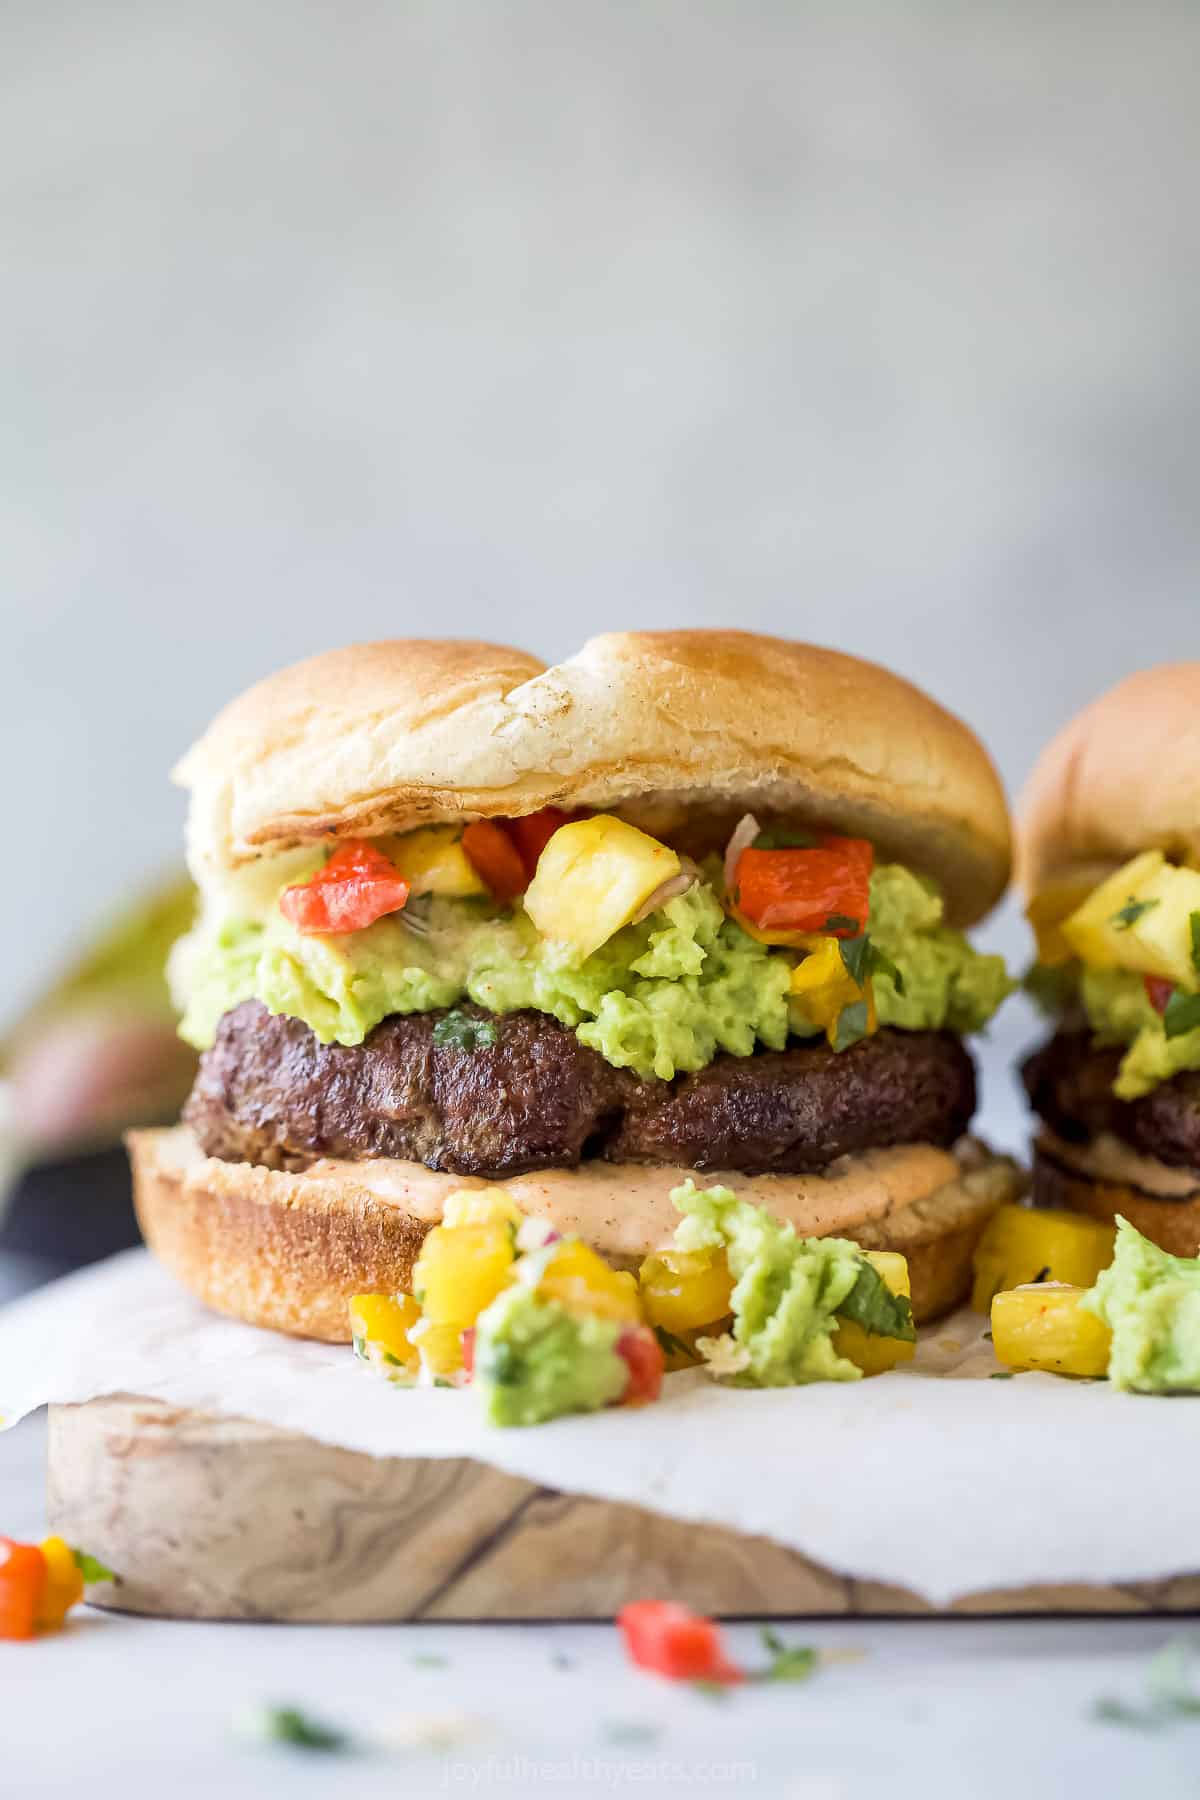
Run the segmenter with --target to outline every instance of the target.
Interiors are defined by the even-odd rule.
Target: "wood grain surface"
[[[155,1401],[120,1396],[50,1410],[48,1486],[51,1528],[97,1555],[120,1579],[89,1590],[92,1602],[125,1611],[188,1618],[336,1622],[606,1618],[632,1598],[668,1596],[721,1616],[866,1616],[928,1614],[938,1611],[909,1590],[843,1577],[765,1539],[670,1519],[644,1509],[552,1491],[474,1461],[369,1457],[254,1423],[177,1410]],[[1045,1587],[975,1594],[946,1610],[956,1613],[1180,1613],[1200,1609],[1200,1573],[1165,1581],[1106,1587]]]

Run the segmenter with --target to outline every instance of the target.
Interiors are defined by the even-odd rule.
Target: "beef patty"
[[[1065,1142],[1084,1142],[1104,1132],[1113,1133],[1135,1149],[1170,1165],[1200,1168],[1200,1072],[1187,1072],[1176,1075],[1135,1101],[1119,1100],[1112,1091],[1123,1052],[1120,1046],[1102,1046],[1085,1030],[1060,1031],[1025,1061],[1021,1071],[1032,1108]]]
[[[280,1169],[299,1169],[324,1156],[353,1160],[393,1156],[462,1175],[501,1177],[539,1168],[572,1166],[589,1157],[758,1172],[792,1173],[819,1170],[846,1152],[907,1142],[950,1144],[966,1129],[975,1107],[974,1064],[952,1034],[883,1031],[837,1055],[820,1043],[738,1058],[722,1054],[701,1072],[667,1082],[641,1080],[582,1044],[573,1031],[541,1012],[521,1011],[495,1017],[471,1006],[456,1011],[485,1027],[475,1046],[452,1041],[464,1032],[435,1032],[441,1013],[386,1018],[358,1048],[321,1044],[305,1024],[248,1000],[223,1017],[213,1046],[205,1053],[184,1116],[208,1155]]]

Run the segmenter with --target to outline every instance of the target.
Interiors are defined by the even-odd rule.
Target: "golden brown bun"
[[[353,1178],[353,1165],[340,1165],[334,1175],[316,1170],[294,1175],[205,1157],[187,1127],[133,1132],[129,1136],[137,1213],[146,1242],[183,1285],[212,1308],[252,1324],[333,1342],[350,1341],[345,1300],[355,1293],[410,1291],[413,1265],[429,1225]],[[963,1147],[957,1178],[916,1200],[853,1227],[840,1220],[838,1227],[871,1249],[896,1249],[908,1257],[914,1313],[918,1321],[946,1311],[964,1297],[971,1283],[971,1253],[994,1208],[1017,1195],[1022,1182],[1013,1165],[972,1144]],[[658,1245],[657,1236],[632,1255],[609,1257],[632,1266]],[[753,1188],[753,1178],[739,1180],[742,1192]],[[912,1151],[928,1157],[927,1146],[913,1146]]]
[[[574,658],[550,670],[523,652],[474,643],[413,640],[359,645],[317,657],[258,684],[225,710],[183,760],[175,776],[193,791],[188,844],[199,880],[271,851],[320,838],[405,830],[426,822],[526,813],[545,806],[608,808],[667,833],[703,811],[724,828],[749,809],[871,837],[881,850],[940,881],[952,922],[968,925],[987,911],[1007,885],[1011,832],[1002,787],[986,752],[966,726],[918,689],[876,665],[826,649],[734,631],[612,633],[591,639]]]
[[[1165,665],[1135,673],[1090,704],[1067,725],[1040,755],[1018,808],[1017,872],[1020,888],[1029,898],[1052,882],[1078,873],[1099,878],[1142,850],[1160,848],[1175,861],[1200,861],[1200,661]]]
[[[1200,1172],[1197,1172],[1197,1191],[1193,1198],[1164,1199],[1130,1184],[1093,1178],[1058,1161],[1044,1146],[1036,1148],[1033,1165],[1033,1200],[1036,1205],[1070,1209],[1111,1224],[1118,1214],[1126,1219],[1142,1234],[1171,1254],[1194,1257],[1200,1254]]]

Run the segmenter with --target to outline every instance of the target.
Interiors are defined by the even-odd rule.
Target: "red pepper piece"
[[[744,1672],[728,1661],[715,1622],[672,1601],[642,1601],[625,1606],[617,1616],[630,1659],[640,1667],[675,1680],[736,1683],[746,1679]]]
[[[476,1327],[463,1328],[461,1335],[462,1365],[469,1380],[473,1379],[476,1335]]]
[[[579,812],[568,812],[556,807],[550,806],[529,815],[504,821],[504,827],[515,845],[523,863],[528,881],[532,881],[539,859],[549,840],[560,827],[586,816]]]
[[[463,851],[480,877],[501,905],[508,905],[525,891],[530,879],[520,852],[502,822],[481,819],[466,826],[462,840]]]
[[[384,853],[362,840],[346,840],[308,881],[285,889],[279,901],[281,911],[298,930],[306,935],[346,933],[362,929],[384,916],[404,908],[411,888]]]
[[[623,1331],[616,1345],[617,1353],[625,1360],[629,1369],[629,1381],[621,1399],[622,1404],[638,1405],[656,1401],[660,1395],[664,1369],[664,1357],[662,1349],[652,1330],[644,1326],[636,1326]]]
[[[846,937],[858,935],[866,926],[869,909],[869,879],[873,863],[873,847],[865,840],[824,836],[819,847],[743,851],[736,868],[735,889],[738,908],[755,926],[765,930],[786,930]]]
[[[0,1639],[25,1640],[35,1636],[37,1615],[47,1578],[47,1566],[43,1552],[36,1546],[18,1543],[6,1537],[0,1537]]]
[[[1146,993],[1151,1005],[1159,1015],[1163,1015],[1175,989],[1174,984],[1166,979],[1150,975],[1144,975],[1143,980]]]

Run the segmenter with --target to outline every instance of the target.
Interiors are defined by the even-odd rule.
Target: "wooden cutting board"
[[[51,1527],[119,1573],[119,1581],[90,1591],[89,1599],[117,1610],[186,1618],[337,1622],[607,1618],[633,1598],[670,1597],[717,1616],[874,1616],[938,1612],[909,1590],[839,1575],[763,1538],[674,1520],[636,1507],[555,1492],[472,1460],[368,1457],[252,1422],[183,1411],[152,1400],[123,1396],[50,1409],[48,1478]],[[1070,1585],[979,1593],[946,1609],[949,1613],[1169,1613],[1200,1610],[1200,1572],[1157,1582],[1101,1587]]]

